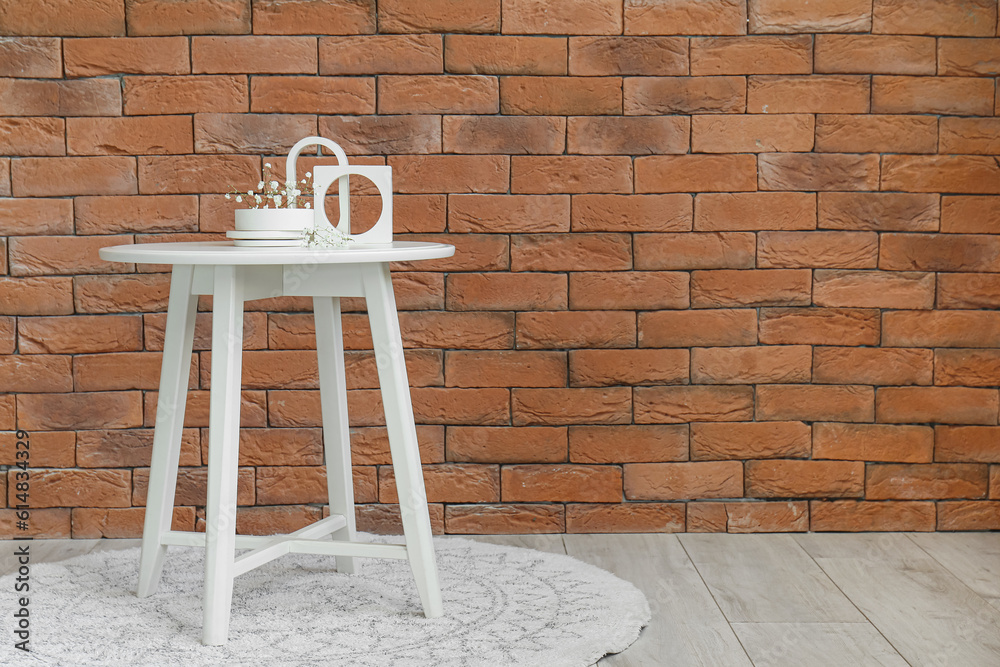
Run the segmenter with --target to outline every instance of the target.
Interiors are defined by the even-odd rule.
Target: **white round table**
[[[355,572],[354,557],[408,558],[426,617],[441,616],[443,610],[407,377],[388,263],[450,257],[455,247],[437,243],[405,242],[334,249],[290,247],[234,247],[230,241],[123,245],[100,249],[100,257],[109,261],[172,265],[172,272],[137,594],[142,598],[157,591],[167,545],[202,546],[206,548],[203,642],[213,646],[227,641],[234,577],[289,552],[335,555],[338,572]],[[286,536],[236,536],[237,473],[244,301],[285,295],[313,297],[330,516]],[[406,545],[358,543],[356,536],[340,302],[346,295],[366,298]],[[213,295],[208,477],[205,533],[172,531],[171,525],[198,295]],[[235,549],[252,549],[236,558]]]

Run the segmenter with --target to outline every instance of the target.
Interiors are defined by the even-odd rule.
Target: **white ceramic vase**
[[[235,226],[237,231],[270,231],[297,232],[314,226],[314,211],[310,209],[240,209],[235,211]]]

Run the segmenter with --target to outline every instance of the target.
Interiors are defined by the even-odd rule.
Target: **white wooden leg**
[[[331,534],[332,539],[354,541],[356,533],[346,383],[340,304],[339,297],[315,297],[313,301],[317,346],[328,497],[331,514],[342,514],[347,522],[345,526]],[[336,560],[337,571],[347,573],[356,573],[355,558],[346,556],[338,556]]]
[[[442,616],[443,609],[414,421],[401,339],[388,264],[367,264],[362,267],[365,293],[383,402],[408,556],[426,618]]]
[[[243,335],[243,278],[241,270],[233,266],[216,266],[214,271],[211,385],[210,400],[208,482],[206,513],[206,573],[205,577],[203,643],[207,645],[219,645],[227,642],[234,574],[238,444],[240,419],[241,371]]]
[[[191,357],[198,296],[192,294],[193,265],[174,265],[171,279],[157,409],[145,515],[137,595],[144,598],[157,590],[166,550],[160,539],[171,527]]]

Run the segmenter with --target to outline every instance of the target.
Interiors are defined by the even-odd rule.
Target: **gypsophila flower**
[[[283,183],[273,176],[271,169],[271,163],[267,162],[264,166],[262,178],[257,184],[257,190],[240,191],[235,188],[225,195],[227,199],[235,198],[237,202],[242,203],[245,196],[250,209],[270,208],[272,203],[275,208],[295,208],[299,206],[300,197],[313,195],[313,189],[309,180],[312,176],[311,172],[306,173],[307,178],[301,179],[301,185],[291,181]],[[310,208],[310,204],[306,203],[306,208]]]

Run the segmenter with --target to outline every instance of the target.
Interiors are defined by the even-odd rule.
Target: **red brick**
[[[820,498],[833,497],[863,497],[865,489],[864,462],[772,460],[746,462],[746,496],[751,497],[771,498],[776,497]]]
[[[53,37],[9,37],[0,39],[0,77],[49,78],[60,78],[62,74],[62,63],[61,40]]]
[[[241,427],[262,427],[266,424],[267,416],[266,396],[264,391],[244,391],[241,395]],[[209,391],[187,391],[184,427],[207,427],[209,423]],[[144,395],[144,411],[143,426],[150,427],[155,426],[158,392],[146,391]],[[318,401],[314,414],[319,414]]]
[[[683,117],[573,117],[568,120],[567,136],[568,152],[590,154],[627,154],[631,155],[652,154],[686,153],[688,149],[690,132],[688,119]]]
[[[190,64],[188,40],[180,36],[155,38],[92,38],[63,40],[66,77],[98,76],[112,74],[190,74]]]
[[[934,437],[931,427],[905,425],[818,423],[813,425],[813,459],[826,459],[928,463],[933,459]]]
[[[811,377],[811,349],[807,346],[771,346],[773,347],[694,348],[691,352],[691,382],[699,384],[745,384],[795,382],[808,382]]]
[[[175,194],[227,192],[235,184],[253,184],[260,180],[260,157],[245,155],[209,155],[201,156],[188,155],[184,156],[155,156],[139,158],[139,190],[141,194]],[[65,158],[79,160],[124,160],[132,158]]]
[[[746,3],[740,0],[626,0],[624,10],[625,34],[670,34],[685,35],[694,34],[717,35],[741,35],[747,33],[747,14]]]
[[[204,506],[206,500],[207,478],[207,467],[198,467],[196,468],[180,468],[178,474],[175,501],[177,505],[197,505]],[[237,494],[237,504],[242,505],[254,505],[254,470],[243,468],[238,471]],[[149,471],[147,467],[133,470],[133,481],[132,504],[136,506],[145,506],[148,490]]]
[[[447,306],[449,310],[554,310],[567,308],[567,279],[565,275],[553,274],[468,273],[468,274],[450,274],[447,279]]]
[[[635,160],[635,191],[640,193],[659,192],[698,192],[753,191],[757,189],[757,161],[753,155],[680,155],[676,156],[656,156],[640,157]]]
[[[755,261],[755,236],[750,233],[736,233],[715,232],[711,233],[649,234],[636,235],[633,240],[635,256],[636,269],[703,269],[726,268],[753,268]]]
[[[803,385],[767,385],[758,387],[756,398],[756,419],[761,420],[779,420],[866,422],[875,421],[875,393],[873,387],[856,385],[825,386],[801,384]]]
[[[262,313],[246,312],[244,316],[244,349],[259,349],[267,347],[266,315]],[[143,319],[145,349],[155,351],[163,351],[164,333],[166,319],[165,315],[155,314],[146,314]],[[197,314],[193,342],[194,351],[211,349],[211,313],[204,312]]]
[[[6,393],[63,392],[72,391],[73,387],[71,372],[71,357],[56,355],[1,355],[0,360],[0,390]]]
[[[0,277],[0,286],[3,290],[4,299],[0,306],[0,313],[7,315],[68,315],[73,313],[73,287],[71,278],[56,277],[16,278]]]
[[[199,113],[203,112],[232,113],[249,111],[249,96],[248,77],[244,75],[229,76],[129,76],[123,78],[124,104],[125,113],[132,115]]]
[[[510,158],[506,156],[390,156],[387,163],[393,168],[394,190],[401,193],[495,192],[506,193],[509,188]]]
[[[817,383],[890,385],[931,384],[933,371],[933,354],[931,350],[896,348],[886,348],[815,347],[813,361],[813,381]]]
[[[122,98],[120,84],[117,79],[100,78],[62,81],[17,79],[0,79],[0,114],[7,116],[120,116],[122,105]]]
[[[1000,353],[994,350],[958,349],[943,349],[935,351],[934,374],[934,381],[935,385],[984,387],[997,386],[1000,382]]]
[[[9,430],[16,428],[16,397],[13,395],[4,395],[0,397],[0,427]]]
[[[838,75],[802,76],[759,75],[749,77],[747,89],[747,113],[853,113],[862,114],[868,112],[871,85],[867,76]]]
[[[507,388],[468,389],[427,387],[411,389],[416,422],[427,424],[495,425],[509,423],[511,407],[510,392]]]
[[[0,159],[0,196],[11,196],[10,158]]]
[[[818,194],[819,228],[889,231],[937,231],[941,215],[940,198],[935,194],[867,193],[849,193],[826,192]]]
[[[355,506],[355,510],[358,530],[378,534],[401,535],[403,531],[400,513],[398,505],[368,504]],[[432,533],[436,535],[444,534],[444,525],[445,509],[443,504],[429,504],[428,509],[430,517]],[[469,507],[478,507],[478,505],[473,505]]]
[[[691,307],[704,308],[727,306],[805,305],[810,303],[811,281],[810,271],[803,269],[772,269],[768,270],[699,270],[692,273],[691,290]]]
[[[0,202],[0,234],[7,236],[24,235],[71,234],[73,230],[73,199],[32,199],[2,198]],[[80,233],[91,233],[81,229]]]
[[[471,0],[457,4],[449,0],[430,0],[416,4],[403,0],[381,0],[378,4],[378,27],[380,32],[397,33],[425,32],[462,33],[499,32],[501,15],[500,0]]]
[[[994,502],[959,501],[938,503],[937,530],[945,531],[960,530],[964,531],[975,530],[995,530],[1000,529],[1000,503]]]
[[[55,507],[130,507],[131,477],[131,470],[72,470],[32,469],[30,501],[32,509]],[[15,497],[14,470],[8,474],[8,506],[12,507],[19,502]]]
[[[685,507],[683,503],[621,503],[604,505],[586,504],[568,504],[566,510],[567,533],[654,533],[683,532],[685,525]]]
[[[266,467],[262,466],[256,469],[255,489],[256,503],[263,505],[295,504],[302,503],[322,503],[327,499],[326,476],[323,466]],[[358,502],[373,502],[377,482],[374,478],[375,467],[354,467],[355,497]],[[254,503],[239,502],[237,504],[254,504]]]
[[[936,74],[936,40],[929,37],[917,37],[866,35],[817,35],[815,46],[815,72],[822,73],[892,74],[931,75]]]
[[[58,538],[67,539],[71,537],[71,510],[67,508],[55,508],[51,509],[39,509],[32,511],[28,531],[15,530],[16,514],[14,510],[0,510],[0,535],[7,537],[19,536],[46,539]],[[5,480],[0,486],[6,485]]]
[[[634,420],[636,424],[651,423],[680,423],[698,421],[745,421],[752,418],[753,410],[753,391],[751,387],[733,386],[692,386],[688,387],[639,387],[634,389]]]
[[[933,273],[867,271],[823,271],[814,272],[813,300],[816,305],[839,307],[900,308],[931,309],[934,303],[935,278]]]
[[[868,0],[847,0],[815,6],[793,0],[749,0],[748,9],[749,31],[753,33],[840,32],[867,32],[872,28],[872,6]]]
[[[986,466],[970,464],[876,464],[868,467],[866,478],[866,497],[873,500],[892,499],[909,499],[914,500],[956,498],[985,498],[988,483]]]
[[[898,311],[884,313],[884,337],[882,344],[886,346],[933,347],[1000,347],[1000,314],[991,312],[953,311]]]
[[[933,503],[912,501],[890,502],[872,502],[845,500],[841,501],[810,501],[810,530],[815,531],[855,532],[868,531],[933,531],[935,527],[935,508]]]
[[[193,7],[166,0],[129,0],[128,5],[128,34],[133,35],[210,34],[240,34],[250,32],[251,21],[250,8],[244,0],[213,0]]]
[[[573,232],[681,232],[691,230],[692,196],[685,194],[650,195],[582,195],[574,195],[571,219]]]
[[[499,110],[500,91],[496,77],[472,75],[404,76],[387,76],[379,77],[378,94],[378,111],[382,114],[439,113],[472,114],[496,114]]]
[[[696,197],[694,229],[701,231],[755,230],[776,229],[803,230],[816,228],[816,195],[809,193],[791,193],[761,192],[744,194],[739,193],[701,194]]]
[[[622,471],[618,466],[592,466],[565,464],[546,465],[504,465],[501,470],[501,496],[505,502],[620,502],[622,498]]]
[[[569,42],[569,73],[575,75],[595,76],[616,75],[688,75],[688,39],[676,37],[570,37]]]
[[[997,123],[1000,119],[970,118],[942,118],[940,125],[940,148],[941,152],[991,155],[1000,152],[1000,141],[995,137],[998,129]]]
[[[601,386],[624,385],[665,384],[687,384],[689,363],[687,350],[583,350],[570,352],[569,381],[571,386]]]
[[[445,152],[452,153],[561,154],[565,151],[566,123],[564,118],[516,116],[446,116],[443,120],[443,143]]]
[[[443,72],[443,48],[442,37],[438,35],[367,35],[365,36],[323,37],[319,38],[319,73],[329,75],[388,74],[433,74]]]
[[[993,36],[996,30],[997,20],[996,4],[990,0],[972,0],[968,2],[956,3],[945,0],[930,0],[916,4],[902,0],[875,0],[873,4],[873,17],[872,32],[895,34],[963,35]]]
[[[684,461],[688,459],[688,424],[670,425],[575,426],[569,427],[569,460],[575,463],[590,463],[594,464]]]
[[[0,118],[0,151],[8,155],[17,156],[58,156],[65,155],[65,128],[63,119],[42,117],[34,118],[15,118]]]
[[[711,498],[733,498],[743,496],[743,474],[741,462],[727,462],[638,463],[631,463],[624,466],[625,497],[630,500],[671,500]]]
[[[691,425],[691,458],[695,460],[808,457],[810,453],[811,431],[809,426],[800,422],[740,422],[734,423],[703,423]]]
[[[448,426],[447,431],[447,461],[466,461],[482,463],[559,463],[567,460],[567,427],[530,427],[524,428],[502,427]]]
[[[122,3],[111,0],[87,0],[83,2],[63,0],[43,2],[29,0],[25,2],[5,2],[0,8],[0,35],[53,35],[57,36],[112,35],[123,35],[125,31],[125,8]]]
[[[243,35],[235,37],[194,36],[191,40],[191,53],[192,71],[197,74],[314,74],[318,71],[317,48],[317,38],[301,36],[254,36]]]
[[[995,427],[973,426],[934,426],[934,460],[941,462],[961,462],[1000,463],[1000,451],[997,447],[997,437],[999,429]]]
[[[133,240],[131,236],[32,236],[30,237],[13,237],[9,244],[10,271],[11,275],[40,275],[84,273],[106,273],[132,270],[133,265],[107,262],[98,257],[98,250],[104,247],[123,244]]]
[[[455,534],[513,534],[536,533],[561,533],[565,531],[564,504],[516,504],[488,505],[476,504],[474,505],[448,505],[445,509],[445,524],[448,532]]]
[[[78,467],[133,467],[148,466],[151,459],[152,444],[154,433],[154,429],[98,430],[79,431],[76,440],[76,463]],[[179,460],[181,466],[198,466],[201,462],[201,448],[198,431],[194,429],[186,429],[182,432],[180,456]]]
[[[760,311],[760,342],[766,344],[858,345],[878,345],[880,337],[879,314],[878,310],[817,308],[767,308]]]
[[[995,261],[1000,249],[1000,238],[988,235],[960,235],[956,234],[930,237],[926,235],[894,234],[883,234],[881,239],[879,267],[889,270],[960,271],[965,272],[990,271],[995,269]]]
[[[727,521],[727,531],[733,533],[805,532],[809,531],[809,515],[807,502],[730,502],[724,504]]]
[[[32,196],[61,196],[107,194],[113,195],[136,194],[137,189],[135,157],[80,157],[26,158],[14,161],[12,168],[12,182],[14,194],[19,197]]]
[[[397,240],[417,241],[447,243],[456,247],[455,253],[452,257],[409,264],[400,263],[393,266],[398,271],[424,271],[443,272],[508,270],[510,261],[509,237],[502,235],[488,234],[429,235],[423,234],[402,237],[396,236]]]
[[[939,274],[938,281],[937,303],[939,308],[1000,308],[1000,276],[993,274]]]
[[[720,309],[714,310],[666,311],[639,313],[639,347],[676,347],[742,345],[754,345],[757,341],[757,315],[755,309]]]
[[[742,113],[747,110],[746,77],[736,76],[719,76],[715,77],[626,77],[623,84],[624,110],[625,115],[647,115],[713,113]]]
[[[566,195],[532,196],[512,195],[453,195],[449,197],[448,218],[448,230],[453,233],[464,233],[565,232],[570,230],[570,197]]]
[[[282,152],[289,148],[302,136],[316,131],[316,117],[309,115],[270,114],[200,114],[195,117],[194,136],[196,150],[200,153],[265,153]]]
[[[286,534],[305,527],[322,517],[324,512],[319,507],[300,505],[271,507],[245,507],[236,512],[236,526],[237,534],[267,535],[278,534]],[[202,527],[203,518],[199,515],[198,527]]]
[[[448,351],[445,357],[444,369],[447,386],[462,387],[559,387],[565,385],[567,368],[566,352],[526,351],[494,351],[484,352],[462,351]]]
[[[959,387],[886,387],[879,390],[876,401],[877,421],[889,423],[923,423],[928,422],[962,424],[997,424],[998,395],[995,389],[978,389]]]
[[[1000,43],[995,39],[951,39],[943,38],[938,41],[938,56],[940,60],[940,75],[992,75],[1000,66]]]
[[[1000,467],[996,466],[990,466],[990,483],[989,498],[995,498],[1000,497]]]
[[[136,350],[141,349],[141,320],[136,316],[78,316],[70,317],[19,318],[18,331],[20,351],[27,354],[62,353],[89,353]]]
[[[186,154],[194,151],[191,119],[186,116],[154,116],[148,117],[96,118],[67,118],[66,142],[70,155],[107,155],[158,154]]]
[[[543,76],[514,76],[502,78],[500,82],[500,112],[507,115],[616,115],[622,112],[622,79],[618,77],[565,77]]]
[[[57,430],[123,428],[132,428],[142,425],[141,393],[137,391],[127,392],[81,393],[65,394],[24,394],[17,396],[17,427],[26,430]]]
[[[686,526],[687,532],[695,533],[714,532],[726,532],[728,523],[727,504],[722,502],[687,502],[687,516]]]
[[[761,268],[819,268],[823,267],[838,268],[875,268],[878,258],[878,235],[873,232],[762,232],[758,234],[757,253],[757,266]]]
[[[161,355],[149,352],[126,352],[94,355],[77,355],[73,361],[73,376],[76,391],[98,391],[140,389],[157,389],[159,385]],[[198,388],[198,367],[197,360],[193,359],[188,388],[193,389]]]
[[[352,461],[354,465],[381,465],[392,463],[387,429],[383,427],[352,428],[350,432]],[[416,430],[420,453],[420,458],[423,463],[440,463],[445,461],[445,427],[440,425],[417,425]],[[282,430],[272,431],[271,434],[280,434]]]
[[[500,502],[500,473],[499,466],[493,465],[448,463],[439,465],[423,466],[423,474],[427,501],[434,502],[462,503],[467,502]],[[379,502],[398,503],[398,497],[393,470],[390,466],[381,466],[379,470]]]
[[[634,347],[636,339],[636,321],[634,313],[620,311],[556,312],[519,313],[517,317],[517,349],[622,348]]]
[[[517,34],[621,34],[623,27],[623,20],[620,3],[615,0],[587,0],[583,2],[570,0],[508,0],[503,3],[503,32]]]
[[[512,236],[510,270],[517,271],[571,271],[587,269],[609,271],[631,269],[631,238],[626,234],[573,233],[569,234],[530,234]]]
[[[732,37],[694,38],[691,42],[691,74],[696,75],[791,74],[811,74],[813,42],[811,35],[797,35],[790,37]]]
[[[427,348],[490,349],[508,349],[512,348],[514,317],[507,313],[475,313],[418,312],[414,313],[399,313],[404,347]]]
[[[759,156],[760,186],[762,190],[873,190],[879,187],[879,155],[796,153],[772,153]]]
[[[445,37],[444,57],[446,72],[466,74],[499,74],[516,75],[520,74],[565,75],[567,71],[568,48],[566,39],[542,37],[459,35],[452,34]]]
[[[993,82],[985,79],[958,77],[931,77],[883,76],[875,75],[872,80],[871,112],[876,113],[919,113],[965,115],[985,115],[993,113]]]
[[[912,153],[936,153],[938,143],[937,120],[931,117],[911,116],[877,116],[821,114],[816,119],[816,151],[828,152],[856,153],[877,152]]]
[[[288,2],[281,0],[259,0],[252,3],[254,33],[279,34],[310,34],[318,32],[325,34],[343,34],[350,35],[374,33],[376,26],[376,0],[301,0],[294,2]]]
[[[308,114],[322,113],[327,114],[365,114],[374,113],[376,106],[375,83],[373,79],[356,77],[256,76],[251,80],[251,111],[264,114],[281,113]],[[252,134],[245,124],[252,119],[257,125],[266,124],[268,129],[275,132],[276,126],[266,118],[236,117],[228,120],[234,127]],[[196,128],[207,124],[207,118],[197,115],[195,119]],[[226,116],[210,116],[217,122]],[[289,131],[314,131],[307,128],[301,130],[289,128]],[[292,123],[294,118],[284,118],[286,123]],[[249,148],[241,149],[247,152],[258,152]],[[211,152],[200,147],[198,152]],[[307,118],[299,118],[299,122],[305,123]],[[267,131],[263,128],[256,131]]]
[[[651,272],[608,273],[598,272],[578,272],[570,274],[570,308],[574,310],[655,310],[667,308],[687,308],[689,304],[689,277],[685,272]]]
[[[632,406],[631,389],[624,387],[611,388],[516,388],[512,390],[512,403],[513,422],[515,426],[535,425],[600,424],[612,424],[627,423],[631,420]]]
[[[85,539],[110,538],[138,538],[142,536],[144,517],[145,512],[143,508],[113,508],[101,509],[80,507],[72,509],[72,533],[74,538]],[[181,531],[193,531],[195,526],[195,510],[191,507],[175,507],[172,516],[172,530]]]
[[[124,197],[118,196],[99,197],[76,197],[69,213],[75,212],[75,226],[77,234],[108,234],[138,232],[188,232],[198,230],[198,199],[193,196]],[[48,204],[53,209],[55,204],[69,204],[69,200],[48,200]],[[38,200],[35,205],[44,204],[44,200]]]
[[[540,156],[516,156],[511,159],[511,191],[517,193],[537,194],[606,192],[611,193],[626,193],[632,191],[632,176],[631,161],[629,157],[575,156],[544,157]]]
[[[16,319],[10,316],[0,317],[0,353],[5,354],[13,354],[16,348]]]
[[[710,153],[797,151],[809,151],[813,148],[814,120],[811,115],[784,114],[772,116],[763,114],[753,115],[724,115],[697,115],[692,118],[692,151]]]

